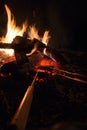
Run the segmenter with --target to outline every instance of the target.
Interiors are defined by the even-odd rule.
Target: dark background
[[[0,35],[5,34],[6,28],[6,13],[4,8],[4,4],[7,4],[11,10],[15,17],[18,25],[22,24],[27,18],[29,25],[36,24],[39,30],[40,35],[41,34],[47,29],[50,31],[51,38],[50,43],[50,45],[54,46],[56,48],[67,48],[73,50],[87,51],[87,37],[86,39],[87,33],[86,35],[87,29],[87,9],[86,2],[81,0],[22,0],[1,0],[0,5]]]

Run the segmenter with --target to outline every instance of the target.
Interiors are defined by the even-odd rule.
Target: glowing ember
[[[50,66],[48,67],[52,66],[56,67],[57,65],[57,63],[53,62],[55,61],[43,59],[40,63],[41,66]]]
[[[0,42],[7,43],[11,43],[16,36],[23,36],[23,34],[26,30],[27,26],[27,24],[25,21],[22,26],[23,27],[20,27],[16,26],[16,22],[13,15],[12,15],[10,10],[6,4],[5,7],[8,19],[7,26],[7,32],[5,36],[6,37],[1,37],[0,40]],[[6,54],[9,54],[7,55],[12,56],[14,53],[13,49],[8,50],[10,49],[2,49],[2,52],[4,50]]]
[[[54,77],[56,74],[54,70],[56,70],[54,69],[59,67],[59,64],[57,62],[51,61],[53,60],[46,58],[48,59],[43,59],[35,66],[35,70],[40,73],[39,74],[38,76],[40,77],[36,80],[40,82],[44,82],[44,80],[46,80],[48,76]]]
[[[48,59],[42,59],[35,67],[35,69],[39,72],[47,72],[48,74],[53,73],[51,72],[55,69],[53,68],[59,68],[60,64],[59,66],[59,63],[53,61],[53,60],[46,58]]]

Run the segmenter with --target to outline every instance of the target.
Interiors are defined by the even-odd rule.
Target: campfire
[[[0,40],[0,59],[1,73],[0,75],[3,76],[2,72],[3,69],[5,75],[5,69],[7,74],[12,72],[9,72],[13,70],[9,69],[7,69],[12,67],[7,67],[10,62],[15,62],[16,67],[14,67],[18,69],[18,71],[28,74],[31,70],[37,71],[40,73],[45,72],[43,73],[51,74],[51,76],[55,75],[59,75],[61,76],[78,82],[87,83],[86,80],[86,76],[77,73],[69,72],[68,70],[64,70],[62,67],[63,64],[66,64],[66,61],[60,51],[57,51],[57,50],[53,48],[48,44],[51,37],[49,34],[49,31],[46,30],[43,35],[44,36],[39,35],[39,32],[35,25],[31,26],[28,26],[28,22],[26,21],[19,27],[18,25],[17,27],[16,21],[8,6],[6,5],[5,4],[5,8],[7,15],[7,30],[6,35],[1,37]]]
[[[0,40],[0,51],[1,57],[0,57],[2,65],[13,61],[15,60],[16,61],[18,66],[22,66],[21,65],[28,62],[29,58],[31,59],[35,59],[35,57],[31,58],[29,57],[34,54],[32,53],[38,52],[39,54],[36,61],[38,63],[36,64],[31,61],[29,61],[33,64],[35,64],[34,68],[36,71],[43,72],[43,71],[46,72],[50,73],[49,70],[50,70],[49,68],[57,67],[58,65],[58,64],[54,58],[53,59],[51,52],[50,54],[46,52],[47,46],[50,38],[49,31],[45,31],[43,35],[44,36],[40,36],[38,30],[35,26],[29,26],[28,28],[28,23],[25,21],[22,25],[21,27],[17,26],[15,21],[14,16],[11,12],[8,6],[6,5],[5,4],[5,8],[7,15],[8,20],[7,23],[7,31],[6,35],[1,37]],[[25,37],[24,34],[24,33],[27,33]],[[25,30],[29,30],[28,32]],[[32,61],[35,62],[35,60]],[[48,49],[49,51],[49,48]],[[49,71],[46,71],[47,70]]]
[[[32,124],[32,120],[29,120],[28,117],[29,109],[32,108],[31,113],[31,119],[32,119],[34,112],[38,112],[37,117],[39,114],[40,118],[44,119],[44,111],[49,118],[50,116],[48,115],[53,115],[53,119],[57,117],[56,114],[59,114],[63,100],[65,101],[63,105],[64,106],[66,103],[65,95],[66,97],[70,96],[69,98],[73,100],[73,96],[68,94],[67,92],[70,88],[71,93],[73,88],[78,86],[79,89],[80,85],[84,87],[87,85],[87,76],[84,75],[74,71],[69,71],[70,64],[68,64],[68,63],[64,57],[66,55],[62,55],[61,51],[57,50],[52,47],[51,47],[49,42],[51,39],[51,37],[48,30],[47,30],[41,35],[35,25],[31,26],[29,26],[27,20],[20,26],[17,26],[16,20],[15,20],[14,16],[7,5],[5,5],[5,9],[7,14],[7,31],[5,35],[5,36],[0,37],[0,74],[1,82],[2,82],[4,78],[6,82],[6,78],[7,80],[6,84],[11,78],[12,88],[10,88],[11,83],[5,87],[9,90],[8,94],[6,91],[6,96],[10,93],[11,97],[10,96],[9,96],[12,101],[14,107],[14,98],[16,101],[21,97],[16,97],[20,95],[21,95],[22,91],[23,91],[23,95],[26,90],[26,92],[22,101],[21,99],[21,103],[17,111],[17,112],[12,120],[11,125],[15,125],[21,128],[18,130],[20,130],[26,126],[27,121]],[[32,98],[34,93],[34,102],[31,107]],[[64,68],[64,64],[68,65],[68,69]],[[21,124],[21,119],[26,120],[22,123]],[[37,111],[35,110],[36,105],[38,107]],[[65,109],[63,107],[63,111],[66,110],[66,106]],[[35,118],[33,122],[37,122]],[[77,98],[79,98],[79,94],[78,93]],[[61,101],[59,104],[59,97]],[[48,122],[46,121],[43,120],[43,122]],[[34,87],[35,89],[35,94],[34,91]],[[66,89],[66,92],[63,91]],[[44,102],[43,104],[43,100],[44,98]],[[47,102],[45,101],[47,98]],[[43,112],[41,111],[43,108]],[[40,121],[39,119],[38,117],[38,121]],[[71,108],[71,103],[70,106]],[[52,109],[53,106],[53,111]]]

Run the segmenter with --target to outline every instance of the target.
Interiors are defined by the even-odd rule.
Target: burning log
[[[35,45],[40,48],[41,47],[45,46],[46,45],[35,39],[33,40],[32,41],[24,37],[16,36],[11,44],[9,43],[0,43],[0,48],[7,49],[14,49],[14,51],[16,59],[17,65],[19,65],[19,66],[26,63],[29,63],[28,57],[26,55],[27,53],[31,53],[31,52],[34,48]]]
[[[34,47],[35,44],[37,44],[37,47],[40,48],[46,48],[46,45],[38,40],[37,39],[31,40],[28,39],[24,37],[18,36],[16,36],[13,40],[12,44],[10,43],[0,43],[0,48],[3,49],[13,49],[19,51],[19,52],[22,51],[26,53],[32,52],[31,51]]]
[[[17,53],[22,54],[25,55],[23,54],[27,55],[26,54],[31,52],[35,45],[36,45],[37,49],[37,50],[42,51],[43,51],[44,48],[46,48],[46,54],[44,54],[52,59],[56,60],[60,60],[59,61],[64,63],[65,61],[64,57],[61,55],[61,52],[49,46],[47,46],[42,42],[37,39],[34,38],[34,40],[30,40],[24,37],[16,36],[13,41],[12,44],[6,43],[5,44],[1,43],[0,44],[0,48],[5,49],[14,49],[16,55]],[[18,57],[17,55],[16,59]]]
[[[0,43],[0,48],[5,49],[13,49],[17,51],[22,52],[22,51],[26,53],[28,53],[32,50],[34,46],[33,42],[30,42],[32,41],[23,37],[17,36],[16,36],[12,43],[13,44],[7,43]]]

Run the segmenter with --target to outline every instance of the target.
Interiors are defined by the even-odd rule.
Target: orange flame
[[[0,40],[0,42],[7,43],[12,43],[13,39],[17,36],[23,36],[23,35],[26,30],[27,26],[27,22],[25,21],[22,25],[21,27],[20,27],[16,25],[16,20],[15,22],[14,16],[11,12],[7,5],[5,3],[5,8],[7,15],[8,20],[7,25],[7,31],[6,35],[1,37]],[[35,38],[39,40],[45,44],[47,45],[49,41],[50,36],[49,35],[49,31],[45,31],[44,35],[42,36],[44,37],[40,37],[38,33],[38,29],[34,26],[30,26],[30,29],[28,33],[28,38],[32,40]],[[1,51],[7,55],[5,56],[9,55],[7,56],[13,56],[14,54],[14,50],[12,49],[0,49],[0,51]],[[33,53],[37,49],[36,45],[29,55]]]
[[[42,42],[47,46],[50,38],[51,38],[49,35],[49,31],[45,31],[44,36],[43,34]],[[46,47],[43,51],[44,54],[47,55],[46,52]]]
[[[47,46],[50,38],[49,31],[45,31],[43,35],[43,37],[40,37],[38,33],[38,29],[34,26],[36,25],[32,26],[31,26],[29,31],[28,34],[29,39],[33,40],[35,38],[42,42]],[[45,55],[46,53],[46,47],[43,52],[44,52]]]
[[[50,38],[51,38],[49,34],[49,31],[45,31],[41,41],[46,45],[48,44]]]
[[[1,37],[0,40],[0,42],[6,43],[4,42],[9,43],[11,43],[16,36],[23,36],[23,34],[26,30],[27,26],[27,22],[24,22],[22,26],[23,27],[16,26],[16,22],[13,15],[12,14],[10,10],[6,4],[5,7],[7,15],[8,20],[7,25],[7,32],[5,36],[6,37]],[[1,49],[4,50],[6,53],[7,54],[10,56],[12,56],[14,53],[13,49],[10,49],[10,52],[9,49]]]
[[[32,55],[37,49],[37,45],[35,44],[33,49],[32,49],[30,53],[26,54],[28,56]]]
[[[36,25],[31,26],[29,27],[28,38],[32,40],[35,38],[39,40],[41,39],[38,33],[38,29],[34,26]]]

